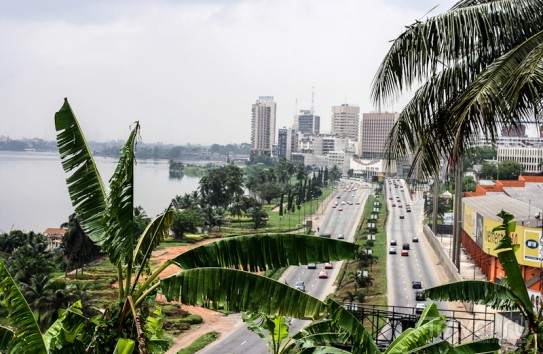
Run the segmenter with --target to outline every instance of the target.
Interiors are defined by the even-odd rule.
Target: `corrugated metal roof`
[[[540,211],[543,215],[543,210],[534,205],[511,197],[504,194],[489,194],[484,196],[470,197],[466,197],[462,199],[463,203],[469,206],[486,218],[499,221],[502,221],[497,215],[502,209],[512,214],[517,222],[528,221],[533,221],[535,227],[536,220],[533,216]]]
[[[526,182],[524,187],[503,187],[504,192],[508,195],[517,200],[519,200],[529,204],[533,207],[543,209],[543,183]]]

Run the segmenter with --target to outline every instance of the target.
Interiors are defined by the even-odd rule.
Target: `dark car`
[[[303,292],[307,291],[305,289],[305,283],[302,281],[297,281],[294,286],[294,288]]]
[[[316,269],[317,267],[315,263],[309,263],[307,266],[308,269]]]
[[[415,289],[422,289],[422,285],[421,281],[412,281],[412,288]]]
[[[413,236],[412,238],[412,242],[417,243],[419,242],[419,240],[417,236]]]
[[[409,243],[403,243],[402,248],[404,250],[410,250],[410,246]]]
[[[404,215],[402,213],[399,217],[400,219],[404,219]]]
[[[424,291],[420,290],[419,290],[415,292],[415,295],[416,301],[425,301],[426,299]]]
[[[318,236],[325,238],[331,238],[331,234],[321,234]]]

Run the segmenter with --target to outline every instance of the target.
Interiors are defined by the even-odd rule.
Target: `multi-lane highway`
[[[343,235],[345,242],[352,242],[359,218],[362,214],[367,197],[372,190],[371,185],[367,184],[352,183],[348,181],[344,181],[324,208],[324,212],[319,215],[319,235],[329,234],[332,238],[337,239],[339,235]],[[292,286],[298,281],[304,281],[306,293],[323,300],[333,289],[333,284],[341,266],[341,262],[333,262],[333,269],[327,269],[328,279],[319,278],[319,274],[324,268],[324,264],[316,264],[316,269],[308,269],[307,265],[289,267],[280,281]],[[268,353],[265,342],[257,335],[247,329],[243,324],[230,335],[214,343],[201,353],[214,354],[231,353],[235,354],[248,353],[263,354]],[[305,325],[305,321],[293,321],[289,333],[294,333]],[[337,207],[332,206],[337,200]]]
[[[389,210],[389,221],[387,225],[387,240],[388,248],[392,247],[390,242],[395,241],[397,254],[388,254],[387,259],[388,299],[389,305],[415,307],[417,303],[428,303],[421,299],[417,301],[415,295],[417,289],[413,289],[413,281],[421,282],[422,289],[435,286],[440,284],[436,272],[425,245],[426,241],[422,234],[422,220],[424,204],[423,199],[412,201],[404,180],[388,179],[384,186]],[[408,256],[402,256],[403,244],[409,244]],[[438,304],[438,307],[446,308],[445,304]],[[395,309],[398,311],[413,312],[409,310]],[[418,242],[413,242],[414,237],[418,237]]]

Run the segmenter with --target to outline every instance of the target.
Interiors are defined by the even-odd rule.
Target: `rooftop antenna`
[[[311,109],[311,113],[313,116],[314,112],[314,87],[312,87],[312,94]]]

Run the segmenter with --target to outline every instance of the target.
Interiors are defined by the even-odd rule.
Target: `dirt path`
[[[175,339],[174,343],[167,353],[175,354],[181,349],[186,347],[201,336],[209,332],[214,331],[220,333],[220,338],[234,330],[243,323],[239,314],[234,314],[226,316],[216,311],[206,309],[199,307],[182,305],[182,308],[191,313],[202,317],[203,321],[202,325],[195,325],[191,326],[190,330],[182,334]],[[166,261],[177,255],[185,252],[200,245],[216,241],[214,240],[206,240],[197,244],[186,246],[176,246],[154,251],[152,255],[151,260],[157,267],[161,265]],[[179,268],[174,265],[167,267],[161,274],[159,278],[163,278],[173,274],[179,272]],[[164,297],[158,295],[157,299],[166,302]]]

